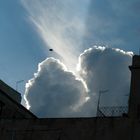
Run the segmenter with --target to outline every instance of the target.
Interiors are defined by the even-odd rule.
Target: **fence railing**
[[[112,106],[110,107],[100,107],[97,111],[97,116],[100,117],[104,117],[119,116],[123,116],[123,115],[128,113],[128,106]]]

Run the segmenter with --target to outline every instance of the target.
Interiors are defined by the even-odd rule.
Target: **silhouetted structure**
[[[103,108],[99,110],[101,114],[100,117],[82,118],[48,118],[40,119],[38,118],[19,104],[20,97],[19,94],[1,81],[0,84],[0,140],[139,140],[140,138],[140,93],[140,56],[133,56],[133,63],[130,69],[132,73],[131,80],[131,84],[129,104],[128,113],[125,111],[120,114],[120,116],[105,115],[103,112]]]

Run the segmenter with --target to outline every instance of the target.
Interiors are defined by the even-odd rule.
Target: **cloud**
[[[29,80],[26,86],[26,90],[25,94],[26,102],[31,106],[30,110],[38,116],[41,117],[89,117],[96,115],[97,104],[99,92],[105,90],[109,91],[101,95],[100,106],[126,106],[128,99],[129,90],[130,80],[130,74],[128,66],[131,65],[132,53],[123,51],[123,50],[105,47],[99,47],[95,46],[91,48],[84,51],[79,57],[78,70],[77,75],[67,70],[66,66],[59,61],[53,58],[49,58],[45,60],[39,64],[37,73],[35,74],[33,79]],[[84,81],[90,91],[86,91],[86,87],[83,82]],[[76,78],[80,76],[83,80]]]
[[[86,90],[81,80],[77,79],[75,75],[71,72],[69,72],[66,68],[60,61],[53,58],[48,58],[39,64],[38,68],[38,72],[35,74],[33,79],[29,80],[29,81],[26,85],[26,90],[25,95],[26,99],[26,103],[31,106],[30,110],[38,116],[41,117],[67,117],[76,115],[76,109],[78,108],[86,101],[87,97]]]
[[[122,50],[113,48],[103,47],[98,47],[96,46],[94,47],[84,51],[85,52],[81,54],[79,58],[79,62],[78,66],[79,72],[81,76],[86,82],[91,94],[97,100],[94,102],[98,103],[97,102],[98,95],[100,91],[108,90],[108,92],[102,96],[101,106],[115,106],[126,105],[127,98],[128,97],[124,96],[129,94],[130,76],[130,72],[128,68],[129,65],[131,65],[132,54],[134,53],[130,52],[126,52]]]
[[[128,97],[124,95],[129,94],[130,74],[128,67],[131,63],[132,53],[123,51],[119,49],[104,47],[93,47],[84,51],[79,58],[78,69],[77,76],[64,68],[64,63],[71,71],[76,71],[75,66],[77,62],[78,54],[85,49],[93,44],[101,45],[105,44],[119,48],[124,48],[127,50],[133,49],[132,46],[137,46],[139,43],[138,35],[139,27],[139,15],[137,14],[138,8],[134,8],[139,6],[136,0],[133,1],[129,0],[126,2],[119,0],[117,2],[109,0],[100,1],[80,0],[75,1],[73,0],[62,0],[58,2],[57,0],[21,0],[29,15],[28,15],[33,24],[45,43],[47,47],[53,48],[54,52],[50,55],[56,57],[56,52],[63,64],[57,60],[51,58],[46,60],[39,64],[39,68],[33,79],[28,82],[26,89],[26,97],[31,107],[30,109],[38,115],[43,116],[55,117],[78,116],[91,116],[95,115],[96,111],[99,91],[108,90],[108,92],[101,96],[101,105],[105,106],[109,105],[110,106],[126,105]],[[76,80],[77,77],[83,78],[80,80]],[[89,92],[85,89],[87,85]],[[55,69],[56,74],[52,74]],[[136,47],[134,47],[134,51],[136,51]],[[34,101],[38,100],[38,104]],[[57,92],[57,90],[62,92]]]

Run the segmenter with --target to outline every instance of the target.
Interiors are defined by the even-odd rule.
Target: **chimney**
[[[129,117],[132,118],[136,119],[140,119],[140,56],[138,55],[134,55],[136,56],[133,56],[132,66],[129,67],[131,71],[131,82],[130,91],[129,106]]]

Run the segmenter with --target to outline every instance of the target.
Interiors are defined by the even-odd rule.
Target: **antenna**
[[[18,84],[22,83],[23,82],[25,81],[23,80],[18,80],[20,81],[16,81],[16,91],[18,91]]]

